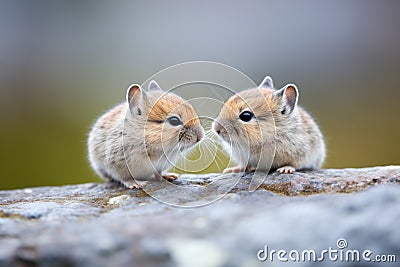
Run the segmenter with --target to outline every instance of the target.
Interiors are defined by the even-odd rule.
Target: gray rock
[[[339,256],[369,250],[373,252],[371,259],[377,255],[395,255],[397,262],[380,263],[384,266],[397,266],[400,259],[400,184],[400,167],[390,166],[358,169],[324,170],[308,172],[300,172],[290,175],[269,174],[255,192],[248,191],[251,179],[263,180],[263,174],[229,175],[213,174],[200,176],[184,175],[173,184],[152,182],[142,190],[129,190],[108,184],[89,184],[54,187],[42,187],[8,191],[0,191],[0,266],[216,266],[282,266],[276,252],[263,262],[257,258],[257,253],[268,246],[268,252],[284,250],[296,257],[296,250],[301,254],[306,250],[314,250],[318,259],[324,249],[338,250]],[[376,262],[355,261],[345,262],[339,259],[332,261],[325,253],[325,259],[317,264],[324,266],[377,266]],[[308,261],[295,262],[295,266],[313,266],[316,262]],[[340,246],[347,245],[339,249],[337,242],[341,238]],[[259,255],[266,256],[262,250]]]

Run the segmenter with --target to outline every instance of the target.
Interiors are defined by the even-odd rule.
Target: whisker
[[[218,145],[212,142],[208,143],[211,145],[213,145],[213,149],[214,151],[211,150],[210,146],[205,146],[205,149],[207,149],[209,154],[212,155],[213,155],[214,162],[218,169],[219,170],[221,171],[222,169],[219,163],[219,162],[222,163],[223,161],[220,155],[218,155],[219,150],[220,152]]]

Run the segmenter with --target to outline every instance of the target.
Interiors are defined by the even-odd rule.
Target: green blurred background
[[[224,63],[241,70],[258,84],[267,74],[272,76],[277,87],[289,82],[297,83],[300,91],[300,103],[315,116],[325,134],[328,150],[326,168],[358,167],[395,164],[400,163],[399,129],[400,73],[400,1],[369,1],[363,0],[329,1],[92,1],[2,1],[0,3],[0,133],[1,140],[0,157],[0,189],[6,189],[45,185],[56,185],[99,181],[87,162],[86,147],[87,133],[97,116],[123,99],[126,87],[133,82],[142,83],[153,74],[169,66],[186,61],[206,60]]]

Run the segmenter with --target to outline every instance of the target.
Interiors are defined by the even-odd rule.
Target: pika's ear
[[[156,81],[152,80],[152,82],[151,80],[148,86],[148,91],[162,91],[161,87],[158,85]]]
[[[277,98],[281,101],[282,105],[281,106],[281,113],[284,114],[288,114],[292,113],[297,104],[298,98],[298,91],[297,87],[293,84],[288,84],[283,88],[273,93],[273,96]]]
[[[137,111],[138,112],[140,116],[141,111],[140,110],[139,105],[146,96],[140,85],[136,84],[131,84],[127,90],[126,95],[126,99],[129,105],[131,112]]]
[[[273,81],[271,77],[270,76],[266,76],[263,81],[262,81],[258,87],[259,88],[274,88]]]

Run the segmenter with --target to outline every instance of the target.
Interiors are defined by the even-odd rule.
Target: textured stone
[[[269,174],[255,192],[248,191],[251,178],[262,180],[262,174],[230,175],[213,174],[207,175],[184,175],[172,184],[152,181],[144,190],[129,190],[113,185],[96,183],[55,187],[43,187],[6,191],[0,191],[0,266],[225,266],[279,266],[283,264],[277,260],[262,262],[257,259],[257,252],[267,246],[269,250],[313,249],[318,252],[329,248],[338,249],[336,242],[340,238],[345,238],[348,244],[346,249],[371,250],[375,254],[391,254],[396,256],[397,263],[382,263],[381,266],[397,266],[400,259],[400,229],[398,225],[400,218],[400,167],[389,166],[357,169],[324,170],[308,172],[298,172],[292,175]],[[329,266],[344,266],[344,262],[334,262],[326,259],[318,265]],[[297,262],[295,266],[312,266],[314,262]],[[349,266],[365,266],[366,262],[349,262]]]

